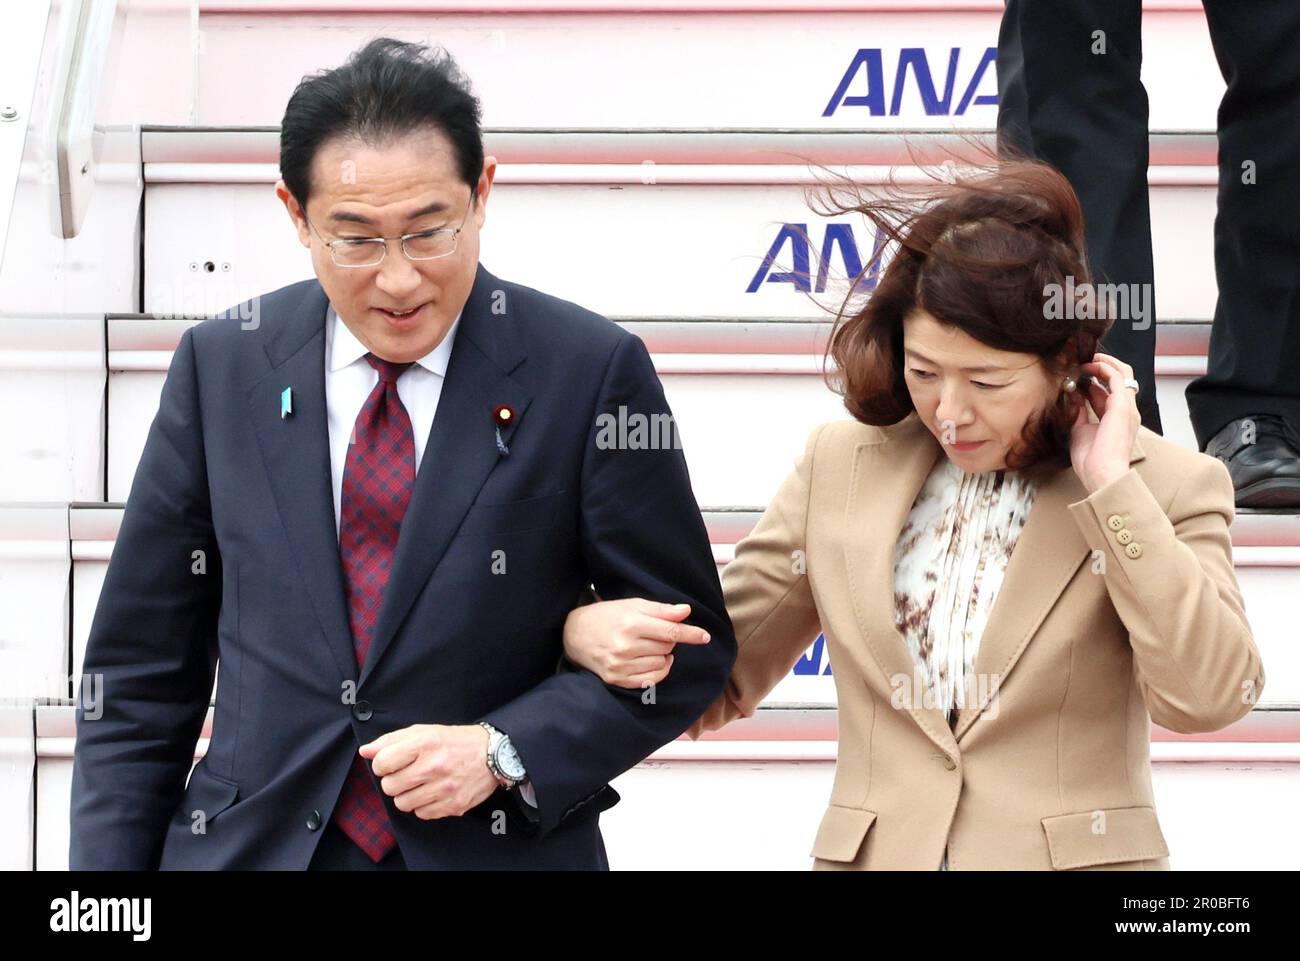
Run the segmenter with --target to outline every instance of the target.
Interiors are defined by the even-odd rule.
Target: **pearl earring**
[[[1077,381],[1072,377],[1067,377],[1064,382],[1064,388],[1066,392],[1074,392],[1077,388]]]

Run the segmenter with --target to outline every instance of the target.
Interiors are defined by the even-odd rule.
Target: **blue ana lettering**
[[[789,283],[795,290],[805,293],[826,291],[832,258],[837,256],[845,278],[856,280],[855,292],[871,292],[877,284],[880,263],[877,257],[886,239],[882,231],[875,231],[869,270],[863,276],[863,261],[853,229],[850,223],[827,223],[819,251],[816,277],[812,275],[810,268],[811,257],[810,244],[814,242],[806,223],[784,223],[781,227],[747,288],[746,293],[754,293],[765,283]],[[772,270],[788,245],[793,270]]]
[[[986,48],[974,70],[955,109],[951,106],[955,92],[961,49],[956,47],[950,49],[942,96],[938,93],[925,48],[900,48],[891,98],[887,112],[882,48],[863,48],[858,50],[823,112],[822,117],[833,116],[840,107],[866,107],[871,116],[899,116],[909,72],[927,116],[963,115],[971,105],[981,106],[998,104],[996,92],[977,96],[976,92],[985,76],[996,63],[996,47]],[[848,90],[860,74],[865,74],[866,92],[849,95]]]
[[[811,676],[822,675],[828,676],[832,674],[830,662],[826,651],[824,634],[819,634],[814,643],[794,665],[792,673],[800,676],[813,675]]]

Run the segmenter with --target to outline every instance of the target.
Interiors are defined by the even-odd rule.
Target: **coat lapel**
[[[937,458],[944,455],[918,418],[912,417],[885,429],[885,439],[861,444],[855,449],[846,516],[845,560],[853,606],[860,631],[892,690],[898,678],[905,678],[910,692],[915,666],[903,636],[896,630],[893,578],[895,548],[908,512]],[[956,753],[956,742],[941,710],[917,705],[911,697],[904,708],[936,745],[948,753]]]
[[[355,678],[355,657],[346,603],[333,501],[324,372],[325,318],[328,300],[321,286],[313,283],[286,321],[269,331],[264,347],[272,369],[246,391],[250,415],[270,486],[301,576],[341,677]],[[287,418],[280,418],[280,394],[287,387],[292,389],[293,411]]]
[[[846,519],[847,540],[844,547],[854,609],[861,632],[888,682],[902,675],[911,686],[916,669],[905,640],[896,627],[893,583],[895,547],[909,511],[937,459],[945,456],[936,438],[914,415],[886,429],[883,440],[860,444],[855,451]],[[1003,684],[1038,628],[1090,551],[1065,507],[1088,496],[1072,467],[1041,484],[1011,557],[974,664],[977,675],[995,677]],[[955,729],[950,729],[941,709],[918,706],[906,708],[925,733],[945,752],[955,753],[958,740],[990,702],[997,688],[991,687],[981,703],[967,706],[958,713]],[[1130,464],[1145,457],[1135,438]]]

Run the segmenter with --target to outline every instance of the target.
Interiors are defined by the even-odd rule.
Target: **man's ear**
[[[275,188],[276,195],[284,205],[294,225],[303,246],[310,248],[310,234],[304,213],[297,200],[289,190],[282,179],[277,181]]]
[[[472,196],[476,224],[480,229],[483,225],[486,217],[486,206],[497,168],[497,159],[493,156],[486,156],[484,160],[484,167]]]

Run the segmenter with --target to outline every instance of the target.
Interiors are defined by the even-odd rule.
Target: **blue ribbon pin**
[[[292,394],[291,387],[285,387],[280,396],[281,404],[281,408],[280,413],[281,419],[286,419],[288,415],[292,413]]]

